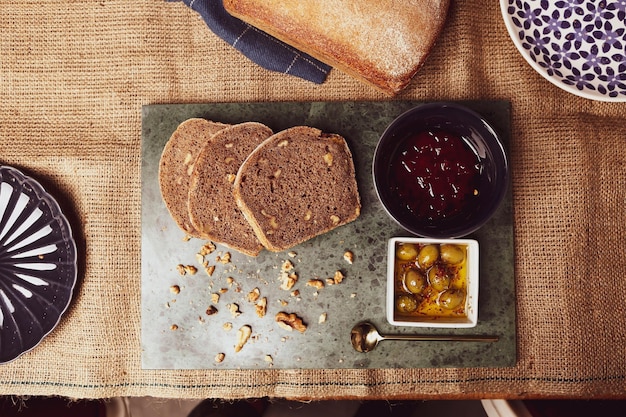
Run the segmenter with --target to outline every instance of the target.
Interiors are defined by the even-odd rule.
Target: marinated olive
[[[445,263],[449,265],[457,265],[463,262],[465,258],[465,250],[461,247],[457,245],[451,244],[442,244],[440,250],[441,260]]]
[[[396,257],[401,260],[408,261],[412,260],[416,258],[418,254],[417,249],[415,245],[410,243],[402,243],[398,245],[396,252]]]
[[[434,290],[438,291],[443,291],[449,288],[450,282],[450,277],[449,273],[446,268],[436,265],[429,270],[428,275],[428,280],[430,285]]]
[[[437,245],[427,245],[422,247],[417,256],[417,262],[420,267],[425,270],[433,266],[439,257],[439,249]]]
[[[418,305],[416,298],[412,295],[408,294],[404,294],[399,296],[396,300],[396,307],[399,312],[404,313],[410,313],[416,310]]]
[[[405,273],[403,279],[404,285],[406,289],[410,292],[414,294],[421,294],[424,289],[426,285],[426,279],[424,275],[419,271],[413,268],[409,268]]]
[[[439,299],[439,305],[444,308],[451,310],[456,308],[462,304],[465,298],[465,293],[463,290],[453,289],[448,289],[441,293]]]

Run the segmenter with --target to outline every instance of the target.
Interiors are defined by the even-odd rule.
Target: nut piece
[[[350,251],[346,251],[343,256],[344,260],[350,264],[353,264],[354,258],[354,254]]]
[[[216,293],[212,293],[211,296],[211,302],[215,304],[217,304],[218,303],[220,298],[220,294]]]
[[[178,330],[179,327],[177,326],[179,325],[173,324],[170,327],[170,329],[173,331]]]
[[[339,217],[335,215],[332,215],[331,214],[330,219],[333,224],[334,225],[338,225],[340,221],[340,219]]]
[[[225,354],[223,353],[218,353],[215,357],[215,362],[218,363],[222,363],[225,358]]]
[[[206,311],[206,314],[210,316],[216,314],[218,311],[216,307],[212,305],[208,307]]]
[[[229,322],[227,322],[223,324],[222,327],[224,331],[228,331],[232,330],[233,324]]]
[[[184,265],[185,272],[189,274],[190,275],[195,275],[197,272],[198,271],[196,267],[192,265],[186,265],[185,267]]]
[[[208,276],[212,276],[215,270],[215,265],[210,265],[212,266],[207,266],[205,269],[205,271]]]
[[[251,327],[247,325],[244,325],[238,330],[237,335],[237,343],[235,346],[235,352],[240,352],[243,347],[249,339],[251,335]]]
[[[329,167],[332,166],[333,162],[333,157],[332,153],[326,153],[323,157],[323,158],[325,162]]]
[[[260,291],[258,288],[254,288],[253,290],[248,293],[247,298],[249,302],[255,302],[259,299],[260,295]]]
[[[272,356],[268,354],[267,356],[266,354],[264,358],[265,362],[266,362],[270,364],[270,365],[273,364],[273,358]]]
[[[241,310],[240,312],[238,304],[234,303],[232,303],[227,305],[228,310],[230,311],[233,317],[238,317],[240,314],[241,316]]]
[[[180,287],[177,285],[172,285],[170,288],[170,292],[174,294],[179,294],[180,292]]]
[[[264,297],[256,303],[255,307],[257,316],[261,318],[265,316],[267,308],[267,299],[268,298]]]
[[[334,279],[335,284],[340,284],[343,280],[345,277],[341,271],[337,270],[334,275],[333,279]]]
[[[186,271],[185,270],[185,266],[181,264],[179,264],[176,266],[176,270],[177,270],[180,276],[185,275]]]
[[[278,312],[275,317],[275,320],[281,328],[290,331],[294,329],[302,333],[306,332],[307,326],[303,321],[303,320],[294,313]]]
[[[209,255],[210,254],[214,251],[216,250],[216,245],[211,242],[207,242],[206,244],[201,247],[199,252],[198,253],[203,256]]]
[[[318,279],[310,279],[305,285],[313,287],[318,290],[324,288],[324,283],[322,280]]]
[[[327,313],[323,313],[319,316],[318,321],[319,324],[326,322],[327,317]]]

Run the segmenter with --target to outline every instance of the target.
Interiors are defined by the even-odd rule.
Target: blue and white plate
[[[594,100],[622,102],[626,102],[626,0],[500,0],[501,10],[509,33],[515,45],[532,67],[553,84],[573,94]]]
[[[0,363],[9,362],[38,345],[42,339],[54,329],[70,303],[77,278],[77,251],[69,224],[53,197],[49,195],[37,181],[10,167],[0,165]]]

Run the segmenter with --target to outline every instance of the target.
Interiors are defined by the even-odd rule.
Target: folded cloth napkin
[[[318,84],[323,83],[331,69],[331,67],[292,47],[254,27],[230,15],[223,6],[222,0],[183,0],[183,2],[193,10],[199,13],[210,29],[217,35],[242,53],[251,60],[266,69],[296,76]]]

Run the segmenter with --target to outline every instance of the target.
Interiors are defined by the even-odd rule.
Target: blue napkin
[[[255,63],[266,69],[296,76],[318,84],[323,83],[331,69],[331,67],[305,54],[258,29],[232,16],[224,9],[222,0],[183,0],[183,2],[193,10],[199,13],[207,25],[215,34],[238,50]]]

